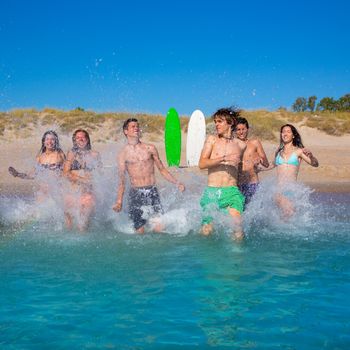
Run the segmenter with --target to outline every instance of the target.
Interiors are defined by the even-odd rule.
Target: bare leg
[[[64,212],[65,218],[65,225],[68,230],[72,230],[73,226],[73,220],[72,211],[74,207],[74,197],[70,195],[66,195],[64,199],[65,213]]]
[[[238,241],[239,241],[243,240],[244,236],[243,230],[242,227],[242,221],[240,212],[233,208],[228,208],[228,211],[231,216],[233,219],[235,227],[235,231],[233,233],[233,238]]]
[[[160,217],[154,217],[150,219],[150,223],[153,231],[157,233],[161,233],[164,229],[165,227],[163,223],[161,221]]]
[[[285,221],[289,220],[294,214],[295,213],[295,209],[294,206],[290,200],[286,197],[281,194],[277,194],[275,198],[275,201],[278,206],[281,210],[282,212],[282,216]]]
[[[65,212],[65,225],[68,230],[72,230],[73,224],[72,216],[69,213]]]
[[[82,195],[80,202],[80,216],[79,221],[78,228],[80,232],[86,231],[88,227],[90,218],[94,210],[95,206],[95,199],[93,195],[89,193],[87,194]]]
[[[141,227],[137,229],[136,228],[136,233],[140,234],[144,234],[145,233],[145,229],[143,225],[142,227]]]
[[[204,224],[201,229],[201,233],[202,235],[207,236],[211,234],[213,230],[213,226],[212,223],[208,223],[210,224]]]

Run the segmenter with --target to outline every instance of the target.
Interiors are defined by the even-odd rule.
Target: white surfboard
[[[195,110],[192,114],[189,122],[187,134],[186,153],[187,166],[198,166],[200,155],[205,141],[206,133],[206,126],[205,119],[203,113],[199,110]]]

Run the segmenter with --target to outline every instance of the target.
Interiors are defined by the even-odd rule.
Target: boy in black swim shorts
[[[123,132],[127,139],[127,145],[124,146],[118,156],[119,183],[117,193],[117,199],[113,209],[117,212],[121,211],[122,207],[126,179],[125,174],[128,173],[130,181],[131,187],[129,194],[129,208],[128,212],[137,233],[144,233],[146,224],[149,217],[162,214],[163,212],[158,192],[156,186],[155,165],[163,177],[168,181],[176,185],[181,192],[185,189],[184,185],[175,179],[165,167],[159,157],[158,151],[154,145],[141,142],[140,137],[140,129],[138,121],[134,118],[130,118],[123,123]],[[156,231],[161,231],[162,225],[158,222],[152,229]]]

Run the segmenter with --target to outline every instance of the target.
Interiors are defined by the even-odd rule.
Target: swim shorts
[[[144,214],[148,215],[156,213],[162,214],[163,212],[162,206],[160,200],[159,194],[157,188],[154,186],[147,186],[145,187],[139,187],[131,188],[129,194],[129,209],[128,213],[131,220],[133,221],[134,227],[136,230],[140,228],[145,225],[147,221]]]
[[[204,212],[204,216],[202,222],[204,224],[208,224],[213,221],[213,217],[209,213],[214,210],[219,210],[227,213],[227,208],[233,208],[241,213],[243,212],[245,199],[243,195],[240,191],[237,186],[231,186],[227,187],[208,187],[205,189],[201,199],[200,204]]]
[[[239,186],[239,188],[242,193],[245,197],[245,205],[247,205],[252,199],[259,187],[259,184],[257,183],[251,183],[247,184],[243,184]]]

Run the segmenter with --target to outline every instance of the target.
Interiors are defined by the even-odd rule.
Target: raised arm
[[[114,210],[117,212],[120,212],[122,208],[123,198],[125,190],[126,170],[126,165],[125,161],[124,152],[122,151],[119,155],[117,159],[118,174],[119,178],[117,190],[117,195],[116,202],[112,208]]]
[[[72,151],[67,152],[67,156],[63,166],[63,175],[67,177],[69,180],[73,181],[77,181],[78,179],[78,175],[74,174],[72,174],[71,169],[72,164],[74,160],[74,155]]]
[[[23,173],[19,172],[14,168],[11,165],[8,169],[9,172],[12,176],[22,178],[20,179],[33,180],[35,177],[35,170],[30,171],[32,172],[27,173]]]
[[[202,150],[201,155],[199,161],[199,165],[198,165],[200,169],[205,169],[209,168],[214,167],[225,162],[225,155],[217,158],[210,159],[210,158],[215,140],[215,136],[211,135],[206,139],[206,140]]]
[[[102,175],[103,173],[103,165],[100,153],[95,151],[94,153],[94,157],[96,166],[96,170],[97,170],[99,175]]]
[[[154,162],[159,171],[164,178],[171,183],[176,184],[179,190],[182,192],[185,190],[185,186],[180,182],[169,172],[160,159],[158,152],[155,146],[151,144],[151,151]]]
[[[275,168],[276,166],[276,162],[277,150],[275,153],[275,156],[273,160],[268,163],[270,164],[266,167],[261,164],[258,164],[255,168],[257,172],[268,171],[269,171]]]
[[[103,165],[100,153],[99,152],[95,152],[96,164],[96,168],[100,170],[103,168]]]
[[[314,157],[311,151],[305,148],[302,148],[299,156],[306,162],[310,165],[314,167],[318,167],[319,165],[319,163],[316,157]]]
[[[261,164],[266,168],[270,167],[269,166],[269,162],[267,158],[266,154],[260,141],[261,140],[256,140],[257,144],[257,152],[260,159],[260,164]]]
[[[27,180],[31,180],[35,179],[36,175],[37,175],[37,171],[36,167],[35,167],[27,173],[22,173],[17,171],[14,167],[10,166],[8,169],[9,172],[12,176]],[[39,156],[37,156],[36,159],[37,165],[39,162]]]
[[[63,165],[66,159],[66,156],[64,152],[63,151],[59,151],[58,154],[59,163]]]

